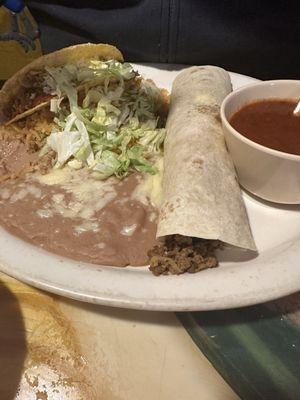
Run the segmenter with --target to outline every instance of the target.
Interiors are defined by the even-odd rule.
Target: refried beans
[[[42,176],[37,172],[29,173],[23,178],[3,182],[0,186],[0,224],[11,233],[26,241],[62,256],[90,263],[123,267],[127,265],[137,266],[146,265],[148,260],[147,251],[156,243],[157,211],[147,198],[143,201],[134,197],[133,193],[142,180],[142,176],[136,173],[120,181],[116,178],[111,178],[105,181],[98,181],[92,178],[87,170],[75,171],[67,168],[53,173],[56,177],[51,183],[46,175]]]
[[[1,154],[0,163],[0,182],[1,180],[1,176],[5,176],[14,173],[18,173],[35,162],[38,157],[37,153],[29,153],[27,149],[26,145],[19,140],[5,141],[7,140],[0,140],[0,156]]]

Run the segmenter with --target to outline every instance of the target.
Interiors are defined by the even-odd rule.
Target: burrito
[[[196,272],[204,268],[218,266],[214,250],[222,244],[230,245],[243,249],[256,250],[244,204],[232,161],[227,151],[222,131],[219,114],[220,104],[227,94],[232,90],[230,76],[225,70],[212,66],[201,66],[186,69],[178,75],[173,84],[166,128],[167,132],[164,148],[163,202],[160,210],[157,233],[158,238],[166,238],[161,244],[150,251],[151,269],[155,274],[168,273]]]

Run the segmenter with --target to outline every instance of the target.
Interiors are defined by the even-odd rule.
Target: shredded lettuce
[[[58,96],[58,100],[60,103],[63,93],[67,95],[70,105],[71,110],[77,106],[77,92],[76,88],[72,83],[72,73],[65,67],[45,67],[45,69],[48,73],[53,79],[55,83],[56,87],[55,91]],[[52,103],[51,105],[53,105],[53,101]]]
[[[121,163],[118,159],[118,158],[117,154],[109,150],[105,150],[97,153],[95,163],[93,167],[92,166],[93,176],[99,179],[105,179],[114,174],[117,175],[117,172],[121,165]]]
[[[49,147],[57,153],[57,161],[54,167],[59,168],[63,166],[72,156],[79,161],[86,162],[87,165],[91,165],[94,160],[94,155],[91,146],[88,133],[85,126],[82,121],[78,120],[75,114],[71,113],[67,118],[64,130],[60,132],[55,130],[47,139],[47,146]]]
[[[157,171],[154,165],[158,155],[161,153],[166,132],[163,126],[164,120],[157,115],[162,102],[161,91],[150,81],[138,79],[131,65],[127,63],[120,63],[114,60],[107,61],[91,60],[87,64],[59,67],[46,68],[55,83],[55,91],[59,97],[51,103],[51,110],[56,113],[55,119],[56,127],[48,138],[46,145],[57,153],[57,161],[54,168],[60,168],[67,162],[75,166],[82,165],[89,169],[97,179],[105,179],[113,175],[122,178],[134,170],[154,175]],[[84,98],[78,101],[77,89],[78,85],[84,89]],[[69,107],[60,101],[65,94],[68,99]]]

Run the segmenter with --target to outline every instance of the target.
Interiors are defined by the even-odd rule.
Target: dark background
[[[233,71],[264,79],[277,78],[293,78],[300,79],[300,0],[140,0],[117,1],[113,0],[99,1],[93,0],[75,1],[51,1],[28,1],[28,6],[39,24],[42,33],[41,37],[44,53],[73,44],[85,42],[104,42],[114,44],[121,50],[128,61],[147,62],[162,62],[192,64],[214,64]]]

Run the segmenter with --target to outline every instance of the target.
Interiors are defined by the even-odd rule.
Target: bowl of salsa
[[[277,80],[256,83],[244,86],[228,95],[224,100],[221,107],[221,116],[225,140],[235,166],[239,182],[246,189],[257,196],[269,201],[286,204],[300,204],[300,117],[293,113],[300,96],[300,80]]]

